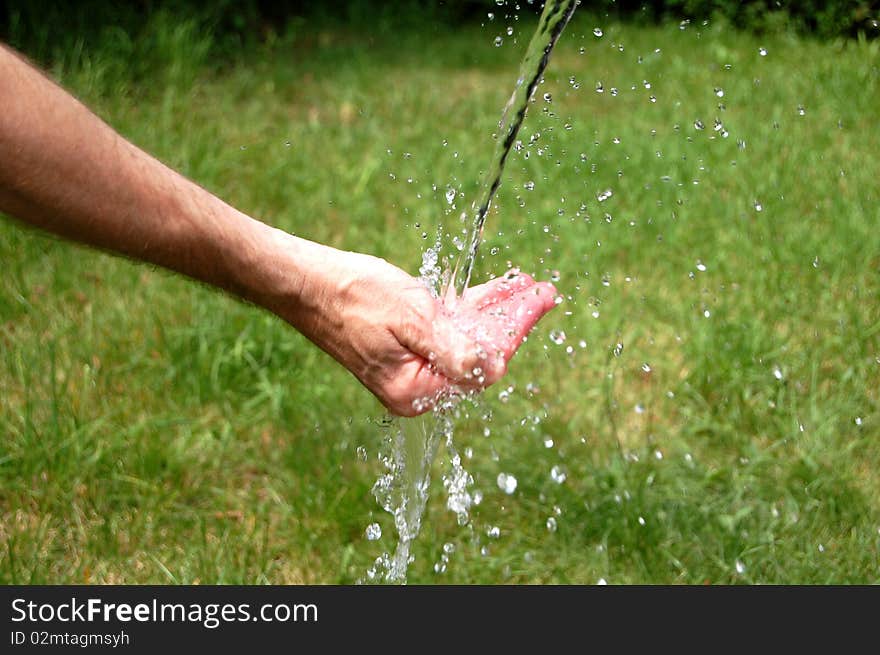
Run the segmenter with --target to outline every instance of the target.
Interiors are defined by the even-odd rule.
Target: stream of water
[[[368,573],[368,579],[375,579],[383,574],[386,582],[405,583],[407,569],[411,559],[411,544],[420,531],[422,515],[429,495],[430,471],[441,440],[445,442],[451,465],[443,480],[447,496],[447,507],[457,515],[459,525],[467,524],[469,510],[474,500],[468,489],[473,480],[464,469],[453,443],[455,397],[440,401],[433,411],[414,418],[387,422],[385,472],[374,485],[373,492],[380,505],[393,516],[399,542],[393,555],[382,555]],[[482,236],[485,221],[494,196],[501,183],[505,163],[525,117],[533,94],[543,75],[556,42],[573,14],[579,0],[548,0],[545,4],[538,26],[526,50],[514,89],[504,108],[498,127],[492,159],[482,175],[478,192],[468,212],[461,214],[467,228],[465,242],[452,269],[433,282],[442,288],[432,289],[448,304],[454,303],[468,287]],[[422,271],[423,278],[436,266],[437,250],[425,253]]]

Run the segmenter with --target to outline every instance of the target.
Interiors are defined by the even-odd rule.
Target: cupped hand
[[[311,309],[290,322],[352,372],[393,414],[411,417],[429,410],[446,392],[465,392],[489,386],[505,374],[507,365],[535,323],[554,306],[555,288],[549,283],[536,281],[517,270],[466,291],[462,297],[442,302],[430,293],[424,283],[380,258],[329,249],[321,283],[309,290]]]

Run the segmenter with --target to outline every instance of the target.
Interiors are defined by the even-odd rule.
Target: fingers
[[[489,353],[473,336],[468,334],[453,316],[442,310],[435,318],[431,330],[434,343],[434,358],[430,360],[437,370],[453,381],[459,383],[467,383],[484,375]]]
[[[524,290],[535,284],[534,278],[516,269],[512,269],[504,275],[472,288],[466,289],[462,300],[468,305],[480,309],[490,304],[501,302],[513,296],[516,292]]]
[[[505,336],[501,344],[506,361],[512,358],[524,339],[540,319],[555,306],[556,289],[552,284],[545,282],[533,284],[529,287],[516,293],[506,302],[507,316]]]
[[[478,345],[478,362],[474,363],[472,358],[463,359],[462,366],[456,373],[461,376],[454,379],[478,386],[489,386],[506,374],[508,362],[522,344],[524,339],[540,319],[555,306],[556,288],[548,282],[537,283],[528,275],[513,270],[506,275],[467,291],[461,304],[457,305],[455,311],[444,320],[444,328],[466,336]]]
[[[487,352],[473,336],[469,335],[457,324],[456,317],[445,310],[439,302],[431,297],[431,306],[423,305],[404,308],[403,313],[405,317],[396,333],[397,338],[404,347],[428,361],[433,369],[455,383],[465,383],[478,378],[483,374]]]
[[[448,309],[435,299],[429,297],[403,308],[401,324],[394,332],[401,345],[424,360],[417,374],[409,378],[409,390],[397,389],[411,400],[386,405],[396,413],[408,416],[428,411],[449,384],[465,389],[478,389],[491,385],[506,374],[508,363],[536,323],[555,306],[556,289],[551,283],[537,282],[529,276],[514,270],[506,275],[466,291],[461,302]]]
[[[384,394],[378,398],[391,413],[399,416],[412,417],[431,410],[442,396],[442,392],[450,386],[447,378],[433,371],[424,359],[419,363],[413,362],[411,366],[383,390]]]
[[[430,361],[435,369],[454,382],[471,386],[489,386],[506,373],[507,363],[522,343],[524,338],[541,318],[555,306],[556,288],[548,282],[536,282],[529,276],[514,270],[506,275],[466,291],[462,303],[457,304],[451,313],[437,303],[432,320],[410,325],[404,345]]]

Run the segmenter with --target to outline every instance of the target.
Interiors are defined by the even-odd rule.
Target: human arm
[[[524,276],[494,283],[465,297],[454,310],[434,299],[421,282],[381,259],[334,249],[285,233],[243,214],[122,138],[88,109],[8,49],[0,48],[0,210],[38,227],[75,240],[164,267],[225,290],[276,313],[344,365],[393,412],[410,416],[431,406],[419,400],[432,398],[451,383],[469,387],[485,386],[498,379],[527,331],[552,305],[553,288]]]

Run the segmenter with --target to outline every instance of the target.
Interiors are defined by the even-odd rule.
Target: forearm
[[[423,412],[451,382],[475,388],[497,381],[532,325],[553,306],[553,285],[535,283],[529,276],[512,274],[463,299],[453,308],[444,307],[420,281],[384,261],[365,255],[343,252],[296,237],[249,218],[123,139],[80,103],[10,51],[0,46],[0,210],[38,227],[87,244],[166,267],[230,292],[278,314],[347,368],[391,410],[404,415]]]
[[[316,246],[275,230],[244,215],[122,138],[78,101],[0,45],[0,210],[28,223],[78,241],[166,267],[266,306],[288,301],[302,288],[304,267],[290,265],[298,257],[314,256],[308,251]]]

